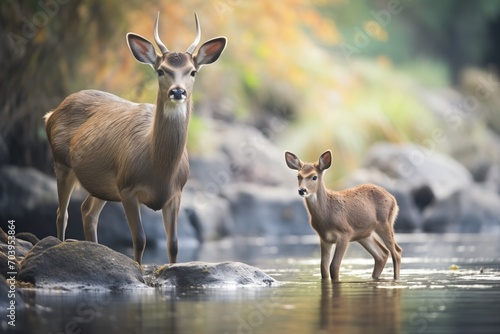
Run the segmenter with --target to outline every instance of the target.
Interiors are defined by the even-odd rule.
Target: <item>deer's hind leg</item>
[[[371,254],[375,261],[374,269],[372,274],[372,278],[379,278],[385,266],[390,252],[378,239],[374,233],[367,238],[357,241]]]
[[[77,179],[74,172],[71,168],[56,162],[55,165],[55,173],[57,182],[58,204],[56,223],[57,225],[57,236],[61,241],[65,241],[65,233],[67,225],[68,215],[68,211],[67,211],[72,193],[77,183]]]
[[[97,228],[99,215],[103,208],[106,203],[106,201],[97,198],[89,194],[86,198],[82,204],[81,208],[85,239],[88,241],[98,242],[97,235]]]

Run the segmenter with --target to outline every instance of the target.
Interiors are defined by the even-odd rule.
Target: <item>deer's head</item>
[[[290,169],[298,171],[298,191],[299,195],[305,198],[317,193],[318,189],[322,184],[324,171],[330,168],[332,160],[332,154],[329,149],[320,156],[317,162],[313,163],[302,162],[296,155],[290,152],[285,152],[285,161]]]
[[[216,61],[224,50],[227,41],[225,37],[218,37],[205,42],[199,49],[196,54],[194,52],[200,41],[201,33],[197,15],[195,14],[196,27],[197,31],[195,40],[185,52],[170,52],[160,39],[158,33],[159,12],[155,22],[154,38],[161,54],[157,53],[151,42],[139,35],[132,33],[127,33],[127,41],[129,48],[134,56],[139,62],[151,65],[158,75],[160,94],[165,97],[164,101],[170,101],[177,104],[182,103],[191,97],[192,89],[197,71],[204,65],[210,64]]]

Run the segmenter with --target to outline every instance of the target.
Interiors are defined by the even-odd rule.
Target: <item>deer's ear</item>
[[[127,43],[129,48],[133,55],[139,62],[153,66],[155,65],[159,56],[156,53],[154,46],[146,39],[139,35],[132,33],[127,33]]]
[[[227,41],[226,37],[219,37],[210,40],[204,43],[200,48],[194,58],[196,68],[199,69],[203,65],[211,64],[217,60],[223,51],[226,45]]]
[[[298,157],[294,154],[290,152],[286,151],[285,154],[285,160],[289,168],[295,170],[299,170],[302,168],[303,164]]]
[[[321,155],[319,159],[318,164],[320,171],[323,171],[329,168],[330,168],[332,161],[332,152],[329,150],[328,150]]]

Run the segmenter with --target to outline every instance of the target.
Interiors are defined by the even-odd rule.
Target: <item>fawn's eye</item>
[[[195,77],[197,72],[198,71],[194,70],[189,74],[193,77]]]
[[[313,181],[316,181],[318,177],[319,176],[314,175],[312,178]]]
[[[164,72],[162,70],[158,70],[157,73],[157,74],[159,77],[164,75]]]

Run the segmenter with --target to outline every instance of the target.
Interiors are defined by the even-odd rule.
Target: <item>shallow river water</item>
[[[231,240],[206,244],[200,249],[181,249],[181,261],[198,260],[215,262],[224,261],[241,261],[258,267],[282,283],[276,287],[206,288],[177,289],[173,288],[146,289],[120,292],[33,290],[23,292],[28,305],[17,313],[16,332],[24,333],[245,333],[500,333],[500,237],[493,235],[451,235],[399,234],[396,239],[403,249],[401,280],[392,281],[392,263],[390,259],[379,281],[371,279],[373,261],[368,253],[357,244],[351,244],[341,267],[341,283],[321,281],[319,270],[319,249],[316,237],[290,237],[279,239],[253,239]],[[146,258],[145,262],[164,263],[164,259]]]

